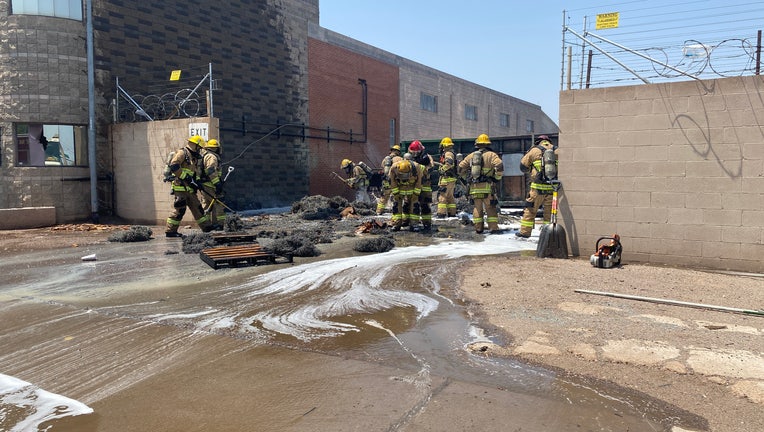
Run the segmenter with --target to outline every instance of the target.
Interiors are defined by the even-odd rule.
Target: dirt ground
[[[497,344],[480,344],[473,348],[487,355],[514,357],[567,374],[585,377],[594,381],[634,390],[664,401],[702,418],[706,423],[702,430],[721,432],[764,430],[764,316],[617,298],[576,292],[583,289],[747,310],[764,310],[764,279],[761,275],[716,273],[697,270],[643,265],[626,262],[619,268],[599,269],[590,265],[587,257],[566,259],[539,259],[525,254],[467,259],[457,265],[462,274],[455,293],[468,302],[471,314],[487,328],[503,336]],[[83,224],[3,232],[0,256],[26,250],[79,246],[101,242],[112,232],[128,226]],[[268,218],[260,218],[258,229],[268,229]],[[162,227],[153,227],[155,236],[162,235]],[[357,225],[351,220],[343,222],[345,228]]]
[[[574,290],[596,291],[748,310],[764,310],[764,280],[761,275],[731,275],[693,270],[624,263],[620,268],[602,269],[591,266],[587,259],[556,259],[485,257],[467,264],[460,287],[475,313],[508,336],[507,344],[474,348],[513,357],[569,373],[606,381],[653,396],[706,419],[709,430],[721,432],[764,430],[764,316],[735,313],[578,293]]]

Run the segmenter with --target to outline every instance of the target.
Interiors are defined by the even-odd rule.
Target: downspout
[[[360,142],[366,143],[368,138],[367,134],[368,120],[368,92],[366,80],[358,78],[358,82],[362,87],[362,111],[358,113],[362,115],[362,130],[363,138]]]
[[[86,0],[86,29],[87,51],[88,100],[88,110],[89,116],[88,123],[88,162],[90,174],[91,214],[91,219],[93,223],[99,223],[98,208],[97,183],[96,150],[95,113],[94,67],[93,27],[92,20],[92,0]]]

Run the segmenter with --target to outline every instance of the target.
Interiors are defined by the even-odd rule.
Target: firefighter
[[[548,136],[544,135],[539,135],[535,141],[535,145],[529,149],[520,161],[520,168],[524,173],[528,173],[531,181],[519,230],[515,235],[519,238],[529,238],[534,227],[536,214],[539,208],[543,205],[543,224],[548,224],[551,220],[551,214],[553,186],[550,182],[557,179],[550,179],[545,176],[542,167],[543,155],[545,151],[551,149],[557,152]]]
[[[362,167],[348,159],[343,159],[341,163],[341,169],[344,170],[348,177],[345,181],[348,186],[355,190],[355,201],[369,204],[372,202],[368,192],[369,179],[365,171]]]
[[[484,221],[486,222],[491,233],[499,233],[498,218],[498,197],[496,189],[496,185],[501,181],[504,169],[502,159],[490,148],[491,142],[487,134],[480,134],[475,141],[476,150],[463,159],[458,166],[458,172],[461,177],[468,181],[470,198],[474,205],[473,214],[473,221],[476,233],[481,234],[484,230]]]
[[[408,152],[411,156],[411,160],[415,162],[419,167],[421,180],[421,192],[419,196],[418,202],[414,204],[414,209],[413,214],[416,214],[416,219],[412,219],[412,223],[418,220],[422,225],[424,232],[431,231],[432,221],[432,211],[430,206],[432,202],[432,188],[431,173],[435,165],[433,159],[426,151],[422,143],[415,139],[409,146]]]
[[[392,165],[402,159],[400,146],[396,144],[390,147],[390,154],[385,157],[382,161],[383,172],[382,187],[382,194],[378,199],[376,211],[377,215],[382,215],[385,211],[388,202],[390,198],[390,178],[389,176]]]
[[[421,190],[421,183],[420,170],[416,163],[407,159],[403,159],[394,163],[390,170],[390,174],[391,196],[393,200],[393,205],[391,222],[393,226],[393,231],[399,231],[402,226],[409,226],[410,231],[414,229],[410,222],[413,216],[413,204],[418,201]]]
[[[440,143],[440,158],[438,170],[439,174],[438,191],[437,218],[455,217],[456,213],[456,203],[454,193],[457,179],[456,168],[456,159],[454,151],[454,143],[450,137],[444,137]]]
[[[201,155],[199,151],[204,139],[197,134],[188,138],[186,146],[175,152],[168,164],[172,179],[172,194],[174,195],[173,210],[167,220],[166,229],[166,237],[179,237],[178,228],[187,208],[191,210],[192,215],[203,232],[209,232],[212,228],[212,223],[204,212],[196,192],[201,189],[200,181],[200,163]]]
[[[222,230],[225,224],[225,220],[224,205],[217,199],[222,199],[222,192],[223,184],[221,174],[221,165],[220,158],[222,150],[219,140],[211,139],[203,145],[201,150],[202,160],[202,182],[203,192],[201,195],[201,202],[203,207],[210,218],[214,230]]]

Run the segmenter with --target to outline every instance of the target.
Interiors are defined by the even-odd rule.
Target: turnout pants
[[[539,208],[543,205],[543,224],[548,224],[551,220],[552,193],[540,193],[537,189],[531,188],[527,197],[524,212],[520,224],[519,234],[523,236],[530,236],[535,224],[535,219]]]
[[[200,196],[203,209],[208,216],[211,223],[223,227],[225,223],[225,217],[224,206],[218,201],[213,199],[216,195],[216,191],[214,186],[208,186],[204,185],[204,192]]]
[[[167,234],[177,232],[182,219],[185,214],[187,208],[190,209],[193,216],[201,229],[206,232],[211,229],[211,223],[208,216],[204,214],[202,206],[198,198],[196,193],[175,191],[173,193],[174,196],[173,209],[167,220],[166,229]]]
[[[444,217],[448,216],[452,217],[456,215],[456,203],[454,195],[456,181],[451,182],[447,182],[439,186],[438,196],[437,215],[440,217]]]
[[[472,197],[474,203],[473,216],[473,221],[476,233],[482,233],[484,229],[484,220],[487,224],[490,231],[499,230],[498,221],[498,202],[492,194],[474,194]]]

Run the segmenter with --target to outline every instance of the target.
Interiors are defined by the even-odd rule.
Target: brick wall
[[[287,205],[308,193],[308,144],[296,136],[268,134],[279,123],[308,123],[307,100],[307,25],[318,22],[318,0],[247,1],[190,3],[176,0],[160,2],[130,2],[118,0],[95,0],[93,4],[95,59],[97,167],[100,211],[112,211],[114,185],[121,180],[114,177],[113,152],[108,132],[112,119],[112,104],[116,97],[116,79],[133,94],[162,93],[172,70],[195,70],[203,76],[211,62],[218,89],[214,93],[215,115],[229,130],[222,130],[219,137],[224,147],[223,160],[237,168],[228,187],[230,205],[239,210]],[[91,212],[88,168],[37,168],[15,167],[15,149],[12,131],[13,121],[88,125],[87,67],[84,22],[50,17],[15,15],[8,16],[9,1],[0,0],[0,124],[2,130],[2,180],[0,184],[0,207],[56,206],[59,222],[88,218]],[[249,122],[246,133],[230,130],[239,128],[244,117]],[[135,146],[134,152],[149,152],[151,148]]]
[[[354,199],[354,193],[336,178],[332,172],[345,176],[340,167],[341,160],[347,158],[355,162],[362,160],[372,167],[381,167],[381,160],[389,153],[390,141],[390,121],[394,119],[397,130],[398,118],[398,69],[394,66],[347,50],[316,39],[309,38],[309,94],[311,126],[318,128],[328,128],[346,131],[352,130],[356,140],[361,138],[363,127],[362,104],[363,88],[358,79],[365,80],[367,92],[367,142],[336,141],[317,138],[310,140],[310,193],[331,196],[340,195],[350,200]],[[310,134],[321,135],[319,131],[313,130]]]
[[[593,252],[597,238],[618,233],[624,246],[624,262],[636,261],[760,272],[764,272],[764,146],[761,114],[764,110],[761,77],[738,77],[714,80],[566,91],[560,93],[560,173],[564,186],[561,215],[568,232],[572,253],[587,256]]]
[[[221,123],[220,139],[223,144],[223,162],[236,166],[227,191],[231,206],[238,210],[286,206],[307,194],[308,156],[307,144],[297,137],[268,133],[280,123],[307,123],[307,31],[309,22],[318,22],[318,0],[287,0],[276,2],[189,2],[172,0],[155,3],[102,0],[95,2],[94,19],[96,31],[98,79],[106,99],[100,108],[108,111],[108,100],[113,99],[114,78],[120,76],[120,82],[139,93],[151,92],[150,85],[161,83],[173,69],[206,69],[210,62],[219,89],[214,92],[214,113]],[[246,134],[231,129],[241,129],[242,117],[249,122]],[[102,111],[101,118],[109,118]]]

